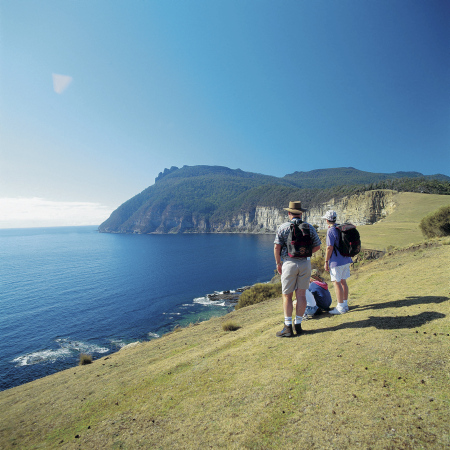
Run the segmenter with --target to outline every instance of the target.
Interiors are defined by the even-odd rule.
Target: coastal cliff
[[[450,178],[439,174],[432,179],[415,173],[373,174],[352,168],[328,169],[306,173],[299,172],[280,178],[217,166],[185,166],[180,169],[173,167],[164,171],[156,178],[155,183],[120,206],[99,227],[99,232],[150,234],[185,233],[273,233],[279,224],[283,223],[287,216],[283,208],[292,200],[301,200],[308,211],[304,216],[305,220],[321,229],[326,228],[322,216],[327,209],[337,210],[339,222],[349,221],[357,225],[373,224],[387,215],[395,208],[394,192],[416,192],[432,194],[450,194]],[[363,185],[350,184],[366,178],[369,182]]]
[[[326,229],[326,222],[322,217],[327,210],[332,209],[336,211],[338,216],[339,222],[350,222],[356,225],[363,225],[372,224],[385,217],[393,211],[395,207],[395,191],[385,190],[374,190],[355,195],[337,200],[333,199],[329,201],[310,208],[304,215],[304,220],[314,225],[317,225],[319,229]],[[256,206],[253,210],[236,216],[231,220],[224,223],[211,223],[209,232],[235,232],[258,233],[273,233],[281,223],[286,221],[286,213],[283,208],[267,207]]]
[[[139,234],[146,233],[162,234],[167,233],[274,233],[279,225],[287,220],[286,211],[282,208],[263,206],[256,206],[250,210],[234,215],[229,219],[222,221],[209,220],[194,214],[187,214],[182,210],[174,208],[167,208],[163,210],[151,209],[136,218],[136,220],[128,224],[126,229],[122,232]],[[327,209],[334,209],[338,215],[339,222],[350,222],[356,225],[372,224],[385,217],[395,209],[395,191],[387,190],[374,190],[336,200],[334,199],[312,207],[304,214],[304,220],[322,229],[326,229],[326,222],[322,217]]]
[[[391,213],[395,208],[395,191],[387,190],[373,190],[340,199],[337,202],[333,199],[316,207],[311,208],[306,214],[305,219],[312,224],[317,224],[321,230],[326,228],[326,223],[322,218],[326,210],[334,209],[337,213],[339,223],[350,222],[356,225],[367,225],[372,224],[382,219]]]

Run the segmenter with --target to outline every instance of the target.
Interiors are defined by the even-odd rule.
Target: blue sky
[[[150,185],[165,167],[202,164],[219,165],[276,176],[321,168],[351,166],[373,172],[417,171],[427,174],[442,173],[450,175],[450,2],[446,0],[271,0],[155,0],[66,0],[1,0],[0,13],[0,227],[82,224],[97,224],[106,219],[112,210]]]

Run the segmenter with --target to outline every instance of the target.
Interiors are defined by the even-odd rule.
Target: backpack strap
[[[337,258],[337,255],[338,257],[337,252],[336,245],[336,240],[333,246],[333,251]],[[339,228],[338,230],[336,225],[333,227],[337,230],[338,234],[338,239],[340,240],[341,238]],[[339,245],[339,241],[337,244],[338,245]]]

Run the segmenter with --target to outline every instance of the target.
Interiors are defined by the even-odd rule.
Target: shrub
[[[222,324],[222,329],[225,331],[235,331],[239,329],[241,327],[234,322],[230,320],[229,320]]]
[[[448,205],[440,208],[434,212],[424,217],[420,222],[419,226],[424,236],[428,238],[441,237],[450,235],[450,205]]]
[[[92,355],[84,354],[82,353],[80,354],[79,365],[85,365],[90,364],[93,362]]]
[[[322,248],[318,252],[314,253],[312,257],[311,258],[311,268],[313,269],[317,269],[321,272],[322,272],[324,268],[325,258],[325,252],[327,251]],[[326,250],[326,245],[325,248]]]
[[[271,284],[257,284],[242,293],[240,297],[238,302],[235,307],[236,310],[241,308],[247,306],[261,302],[265,300],[281,296],[281,283]]]

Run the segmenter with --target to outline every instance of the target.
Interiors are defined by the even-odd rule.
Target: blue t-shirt
[[[332,225],[334,226],[329,227],[327,232],[326,243],[327,246],[334,246],[334,247],[329,263],[329,267],[332,268],[345,265],[353,262],[351,257],[346,257],[341,255],[337,247],[339,242],[339,232],[336,228],[336,225]]]

